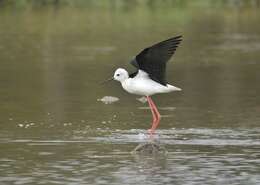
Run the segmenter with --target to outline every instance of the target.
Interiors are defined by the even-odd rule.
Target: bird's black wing
[[[148,73],[151,79],[163,85],[167,84],[165,77],[166,64],[167,62],[175,52],[176,49],[180,43],[182,39],[180,38],[183,36],[178,36],[166,40],[156,44],[150,47],[146,48],[137,55],[131,62],[131,64],[135,66],[135,67],[144,71]]]

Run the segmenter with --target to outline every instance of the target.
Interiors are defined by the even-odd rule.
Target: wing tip
[[[179,41],[179,42],[183,40],[182,38],[184,37],[182,35],[178,35],[178,36],[172,38],[171,40],[175,41]]]
[[[159,43],[159,44],[167,42],[171,43],[175,45],[178,45],[183,39],[182,40],[183,36],[181,35],[177,35],[179,36],[172,37],[166,40]]]

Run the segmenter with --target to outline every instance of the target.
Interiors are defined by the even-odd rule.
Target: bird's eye
[[[116,76],[120,76],[120,74],[116,74]]]

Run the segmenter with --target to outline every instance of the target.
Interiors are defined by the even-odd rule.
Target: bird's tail
[[[182,91],[182,89],[169,84],[167,84],[167,88],[169,89],[169,92],[174,91]]]

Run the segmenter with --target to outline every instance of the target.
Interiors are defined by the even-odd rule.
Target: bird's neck
[[[123,85],[123,83],[127,83],[126,82],[129,78],[130,77],[123,79],[119,82]]]
[[[129,83],[131,79],[129,77],[128,79],[124,79],[126,80],[121,81],[121,85],[123,88],[124,89],[129,92],[128,89],[129,91],[129,84],[131,83]]]

